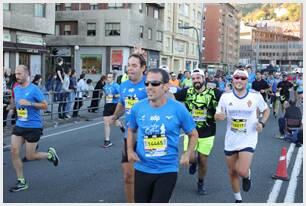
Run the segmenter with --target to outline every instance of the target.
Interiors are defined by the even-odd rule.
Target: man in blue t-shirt
[[[57,166],[59,161],[55,148],[50,147],[47,152],[37,152],[36,149],[39,140],[42,134],[42,122],[40,112],[40,110],[47,110],[47,102],[45,101],[42,93],[38,87],[28,81],[29,77],[29,72],[28,68],[24,65],[18,65],[15,72],[17,82],[20,84],[14,88],[14,101],[17,113],[17,121],[12,133],[11,145],[12,161],[17,177],[17,184],[10,188],[10,192],[16,192],[28,189],[28,185],[25,180],[23,172],[23,164],[19,156],[21,147],[25,142],[26,159],[29,160],[47,159],[52,162],[53,162],[54,166]]]
[[[129,80],[126,81],[120,84],[120,98],[113,116],[112,119],[112,123],[125,113],[125,118],[126,128],[128,128],[130,117],[131,109],[135,103],[142,99],[146,98],[147,96],[144,83],[145,79],[143,75],[146,68],[146,62],[143,56],[137,53],[134,53],[129,56],[128,61],[128,72]],[[127,149],[127,142],[126,144],[127,130],[124,139],[124,146],[122,152],[122,160],[121,160],[123,172],[126,201],[130,203],[134,202],[134,169],[132,163],[128,162]]]
[[[184,105],[177,101],[167,97],[169,78],[167,72],[161,69],[152,69],[148,71],[145,83],[148,98],[145,99],[135,104],[131,111],[128,130],[127,146],[128,154],[128,158],[130,162],[135,162],[134,166],[135,170],[135,203],[149,203],[147,202],[163,203],[169,202],[177,179],[179,154],[179,148],[180,128],[189,136],[190,141],[186,152],[183,153],[180,159],[180,164],[185,165],[189,165],[190,152],[194,151],[197,141],[198,135],[194,121]],[[135,141],[134,137],[137,137],[136,151],[134,151]]]

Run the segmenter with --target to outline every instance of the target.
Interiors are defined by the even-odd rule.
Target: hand
[[[20,105],[23,106],[31,106],[31,103],[28,101],[24,99],[21,99],[19,102]]]
[[[190,154],[188,152],[184,152],[182,155],[180,160],[180,164],[184,166],[189,166],[189,164]]]
[[[128,151],[128,161],[132,163],[137,162],[135,161],[140,161],[140,160],[137,154],[132,150],[128,150],[127,153]]]
[[[110,116],[110,124],[114,124],[116,120],[114,115]]]
[[[262,132],[263,128],[263,125],[261,123],[257,123],[256,127],[256,131],[259,133]]]
[[[215,116],[218,120],[225,120],[226,116],[225,112],[223,107],[221,107],[221,112],[220,113],[216,113]]]

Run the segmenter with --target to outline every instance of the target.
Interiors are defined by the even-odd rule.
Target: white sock
[[[236,200],[242,200],[242,198],[240,192],[236,193],[234,193],[234,196]]]

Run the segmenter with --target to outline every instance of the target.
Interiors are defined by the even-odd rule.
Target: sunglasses
[[[155,80],[151,81],[147,81],[144,83],[146,87],[150,86],[148,85],[151,84],[151,86],[155,87],[160,86],[163,82]]]
[[[243,76],[234,76],[233,78],[237,80],[239,80],[239,79],[243,80],[243,81],[247,79],[247,77]]]

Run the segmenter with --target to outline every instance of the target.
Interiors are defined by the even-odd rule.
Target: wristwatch
[[[35,107],[34,106],[35,103],[31,102],[31,106]]]
[[[262,121],[261,121],[258,122],[263,125],[262,126],[264,129],[265,125]]]

